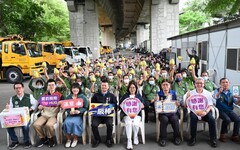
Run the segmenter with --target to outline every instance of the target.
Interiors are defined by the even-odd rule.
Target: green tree
[[[208,0],[208,1],[207,5],[206,10],[211,13],[214,14],[225,12],[228,14],[233,14],[237,13],[240,9],[240,0]]]
[[[68,18],[68,11],[66,6],[63,0],[2,0],[0,3],[0,36],[5,36],[9,34],[21,34],[27,39],[37,41],[59,41],[68,40],[70,36],[70,32]]]
[[[204,23],[210,23],[210,19],[211,17],[209,13],[204,12],[205,9],[207,4],[207,0],[190,0],[185,3],[185,7],[186,6],[182,11],[182,15],[181,13],[179,20],[180,24],[180,33],[190,32],[191,31],[199,29],[204,27]]]

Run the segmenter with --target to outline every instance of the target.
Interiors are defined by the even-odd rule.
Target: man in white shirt
[[[191,96],[194,95],[202,95],[206,98],[208,102],[208,106],[205,111],[197,112],[190,111],[190,126],[191,132],[190,130],[191,136],[191,138],[188,144],[191,146],[195,145],[196,141],[197,125],[198,120],[200,119],[204,121],[208,122],[209,126],[209,132],[210,142],[212,147],[217,147],[216,136],[216,129],[215,120],[212,115],[211,108],[213,104],[213,98],[211,93],[204,89],[204,79],[200,77],[195,80],[195,89],[191,91],[189,91],[186,95],[186,99]]]
[[[16,108],[21,107],[28,107],[30,113],[37,108],[38,103],[36,99],[33,96],[33,95],[26,93],[24,93],[24,86],[22,82],[16,82],[13,87],[16,92],[16,95],[12,96],[10,99],[10,103],[6,105],[6,109]],[[15,127],[10,127],[12,128],[7,128],[7,131],[10,136],[12,142],[9,146],[9,149],[14,149],[18,146],[19,142],[18,143],[18,138],[15,133],[14,128]],[[29,128],[30,120],[29,122],[26,126],[22,126],[22,129],[24,137],[24,148],[30,148],[31,146],[30,142],[29,141]]]

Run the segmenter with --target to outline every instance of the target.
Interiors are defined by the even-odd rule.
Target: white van
[[[86,60],[86,56],[83,54],[78,52],[78,49],[73,47],[65,47],[64,50],[65,48],[64,52],[66,55],[66,61],[68,65],[69,66],[70,66],[74,63],[76,64],[74,65],[79,65],[83,64]]]
[[[78,52],[83,54],[87,56],[85,57],[89,57],[87,58],[92,59],[92,52],[90,48],[91,47],[85,46],[79,46],[81,47],[76,47],[78,48]]]

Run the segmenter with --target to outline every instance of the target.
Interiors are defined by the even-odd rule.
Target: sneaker
[[[72,149],[74,146],[75,148],[78,142],[78,140],[73,140],[73,141],[71,145]]]
[[[48,148],[49,147],[55,147],[55,143],[52,137],[51,139],[50,137],[49,142]]]
[[[180,145],[181,143],[181,139],[179,138],[175,138],[174,141],[175,146],[176,145]]]
[[[165,147],[166,145],[166,140],[162,140],[164,139],[160,140],[159,144],[161,145],[159,146]]]
[[[71,140],[67,140],[66,144],[65,145],[66,148],[69,148],[71,144]]]
[[[43,138],[39,139],[41,140],[36,144],[36,147],[40,148],[41,147],[45,144],[47,140]]]
[[[134,139],[134,143],[133,141],[134,145],[138,145],[139,143],[138,137],[137,135]]]
[[[24,148],[26,149],[31,148],[32,145],[28,142],[24,143],[23,149]]]
[[[19,142],[13,142],[10,146],[9,144],[9,149],[15,149],[19,144]]]
[[[133,149],[132,140],[128,140],[127,145],[127,150],[132,150]]]

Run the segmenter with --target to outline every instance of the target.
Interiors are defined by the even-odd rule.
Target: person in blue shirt
[[[228,132],[228,128],[229,123],[234,122],[234,125],[233,132],[231,140],[237,143],[239,143],[240,142],[239,135],[240,120],[239,116],[235,113],[234,114],[233,109],[234,103],[235,103],[239,101],[232,93],[229,89],[230,81],[226,78],[222,78],[221,80],[220,78],[220,83],[221,87],[215,90],[214,93],[214,97],[216,100],[216,107],[218,108],[219,112],[219,117],[223,120],[221,128],[220,138],[219,140],[223,142],[227,142],[227,138],[225,134]]]
[[[172,126],[174,133],[173,131],[174,140],[174,144],[177,145],[181,144],[180,134],[179,129],[179,118],[177,112],[173,112],[175,113],[159,113],[160,129],[160,139],[159,143],[162,147],[166,146],[167,132],[167,126],[169,122]],[[171,90],[170,89],[171,85],[170,84],[167,80],[164,80],[161,85],[161,90],[157,93],[157,97],[156,100],[164,101],[165,100],[170,98],[171,100],[176,101],[176,105],[178,106],[181,104],[175,100],[177,100],[177,99],[175,91]]]

